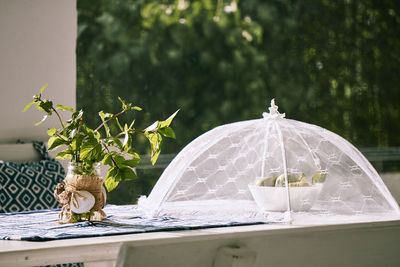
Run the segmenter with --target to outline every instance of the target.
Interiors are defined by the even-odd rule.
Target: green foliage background
[[[275,98],[281,112],[285,112],[287,117],[318,125],[337,133],[359,147],[375,147],[400,146],[400,71],[400,2],[395,0],[365,1],[345,0],[332,1],[324,0],[258,0],[228,1],[199,0],[195,1],[131,0],[79,0],[78,5],[77,80],[77,107],[86,109],[86,114],[95,124],[98,110],[115,111],[119,105],[111,101],[118,95],[143,108],[140,123],[146,126],[155,118],[165,118],[179,108],[180,112],[173,125],[177,135],[177,140],[164,143],[163,153],[176,153],[194,138],[218,125],[236,121],[258,118],[267,107],[271,98]],[[146,194],[157,177],[153,178],[147,187],[141,190]]]

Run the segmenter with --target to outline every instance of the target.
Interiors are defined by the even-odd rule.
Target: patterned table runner
[[[59,224],[57,221],[59,209],[26,212],[14,213],[5,213],[0,215],[0,239],[9,240],[44,241],[64,239],[116,235],[127,234],[162,231],[185,230],[220,227],[261,224],[266,222],[253,222],[247,223],[215,220],[207,222],[195,219],[187,219],[183,220],[166,217],[147,218],[139,211],[135,205],[121,206],[111,205],[107,205],[104,210],[108,216],[102,222],[94,222],[90,221],[72,224]]]

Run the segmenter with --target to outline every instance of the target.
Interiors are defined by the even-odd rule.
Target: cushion
[[[61,207],[54,197],[53,194],[55,187],[58,183],[62,182],[65,176],[65,170],[59,162],[49,156],[45,145],[41,142],[33,141],[33,147],[41,154],[41,160],[37,162],[17,163],[5,161],[0,161],[0,213],[25,211],[57,208]]]

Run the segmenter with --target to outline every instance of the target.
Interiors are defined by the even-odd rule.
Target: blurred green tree
[[[78,4],[77,79],[77,107],[84,107],[94,124],[100,109],[115,111],[114,103],[110,101],[118,95],[144,108],[144,120],[136,123],[145,125],[151,122],[150,113],[155,117],[165,117],[177,109],[182,109],[174,123],[178,141],[166,144],[164,152],[175,153],[196,137],[215,126],[235,121],[258,118],[268,105],[271,98],[275,98],[282,112],[286,112],[287,117],[318,125],[338,133],[359,147],[400,146],[400,74],[400,2],[393,0],[366,0],[362,1],[348,0],[330,1],[326,0],[273,0],[269,1],[255,0],[238,1],[234,0],[123,0],[80,0]]]

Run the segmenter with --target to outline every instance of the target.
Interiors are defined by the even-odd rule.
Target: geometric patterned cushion
[[[83,267],[84,265],[84,263],[71,263],[67,264],[62,264],[52,265],[40,266],[43,267]]]
[[[26,211],[32,210],[49,209],[57,208],[61,207],[54,197],[54,190],[57,184],[63,181],[65,174],[65,170],[59,162],[49,156],[45,145],[41,142],[33,141],[33,147],[41,154],[41,159],[39,162],[17,163],[0,161],[0,213]],[[44,267],[84,267],[84,263],[72,263],[52,265],[48,265]]]
[[[53,194],[55,187],[58,183],[62,182],[65,176],[65,171],[61,164],[48,155],[45,145],[41,142],[33,142],[34,148],[40,153],[42,158],[39,162],[19,163],[0,161],[0,213],[46,209],[59,208],[59,204],[55,199]]]

